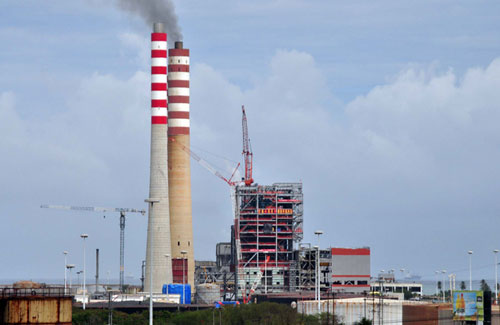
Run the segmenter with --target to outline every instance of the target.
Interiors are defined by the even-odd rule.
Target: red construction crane
[[[242,153],[244,157],[245,167],[245,175],[244,182],[246,186],[250,186],[253,182],[252,174],[253,162],[253,155],[249,138],[248,133],[247,119],[245,109],[242,105],[242,120],[243,142],[243,151]]]

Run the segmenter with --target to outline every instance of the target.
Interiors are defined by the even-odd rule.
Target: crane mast
[[[243,151],[242,153],[244,157],[245,167],[245,175],[244,182],[247,187],[253,183],[252,173],[253,163],[253,155],[251,147],[250,140],[248,134],[248,130],[247,119],[245,109],[243,104],[242,106],[242,121],[243,143]]]

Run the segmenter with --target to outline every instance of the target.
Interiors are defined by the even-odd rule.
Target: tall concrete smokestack
[[[152,267],[153,292],[160,292],[164,283],[172,283],[172,269],[170,260],[164,258],[165,254],[171,254],[171,245],[168,188],[168,126],[167,121],[168,117],[167,108],[167,35],[164,31],[164,26],[160,23],[155,23],[153,28],[154,32],[151,35],[151,60],[152,64],[151,73],[151,146],[150,169],[150,184],[149,201],[154,203],[150,203],[149,208],[146,258],[145,291],[150,291],[151,271]]]
[[[190,98],[189,49],[183,49],[183,42],[177,41],[174,49],[169,49],[168,84],[169,89],[168,100],[169,128],[168,132],[169,142],[168,152],[169,158],[169,188],[172,253],[172,257],[174,268],[174,282],[181,283],[186,280],[194,291],[194,271],[195,265],[194,261],[192,215],[191,193],[190,158],[182,147],[190,148]],[[183,270],[188,276],[183,277]],[[187,257],[187,263],[182,259]],[[188,254],[183,255],[182,251]]]

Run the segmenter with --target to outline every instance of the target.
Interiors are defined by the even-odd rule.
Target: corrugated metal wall
[[[71,297],[41,297],[37,298],[31,297],[18,297],[12,298],[4,299],[0,305],[4,308],[0,313],[3,314],[3,319],[0,320],[2,324],[71,324],[72,320],[72,301]]]
[[[359,321],[364,317],[373,321],[373,325],[392,324],[447,325],[453,325],[451,309],[449,305],[441,305],[415,301],[391,300],[385,299],[381,305],[381,299],[359,298],[351,298],[349,299],[336,299],[334,304],[332,300],[327,300],[321,301],[321,313],[326,313],[335,314],[338,320],[348,325]],[[314,315],[318,313],[318,301],[297,301],[297,312],[309,315]]]
[[[321,301],[321,312],[334,314],[338,317],[340,321],[346,324],[351,324],[362,319],[364,317],[370,320],[373,320],[373,325],[390,324],[402,324],[402,303],[399,301],[391,301],[385,300],[383,304],[380,304],[378,299],[373,300],[371,299],[351,299],[347,300],[336,300],[333,304],[333,300]],[[317,314],[318,310],[318,305],[317,301],[300,301],[298,304],[298,312],[310,315]]]

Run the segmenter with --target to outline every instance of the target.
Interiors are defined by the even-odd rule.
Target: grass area
[[[219,309],[209,309],[196,311],[178,312],[173,313],[166,311],[154,311],[154,325],[175,324],[179,325],[198,324],[222,324],[247,325],[254,324],[277,325],[302,325],[327,324],[327,318],[332,325],[332,319],[325,314],[320,317],[303,315],[296,312],[296,310],[285,304],[267,303],[240,305],[236,307],[229,306]],[[108,324],[108,310],[85,310],[73,308],[73,324],[80,325],[95,325]],[[113,324],[120,325],[140,325],[149,323],[149,312],[145,311],[138,313],[129,314],[117,311],[113,311]]]

